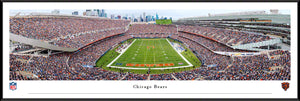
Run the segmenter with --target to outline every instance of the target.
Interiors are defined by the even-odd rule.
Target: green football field
[[[189,65],[173,48],[170,44],[166,39],[136,39],[132,44],[116,61],[111,64],[111,66],[130,67],[139,68],[152,67],[150,68],[163,67],[168,67],[185,66]]]
[[[192,51],[186,47],[181,43],[172,39],[160,38],[154,39],[130,39],[122,43],[132,42],[130,46],[128,46],[127,50],[124,50],[123,53],[116,52],[116,50],[121,44],[110,50],[98,59],[95,66],[108,70],[120,72],[131,72],[139,74],[146,74],[149,68],[151,69],[151,74],[160,74],[176,72],[185,71],[193,69],[201,66],[201,63],[198,58],[194,55]],[[180,44],[186,50],[179,53],[171,46],[169,42]]]

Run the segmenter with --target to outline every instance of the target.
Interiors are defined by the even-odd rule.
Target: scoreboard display
[[[157,24],[165,25],[172,24],[172,20],[170,19],[157,19],[156,21],[156,25]]]

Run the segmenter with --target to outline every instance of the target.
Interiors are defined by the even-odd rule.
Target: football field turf
[[[120,54],[120,56],[116,57],[116,59],[109,64],[109,66],[116,67],[121,67],[142,68],[156,68],[177,67],[192,66],[192,65],[188,60],[184,60],[184,57],[179,55],[177,51],[171,46],[167,39],[136,39],[133,42],[123,54]]]

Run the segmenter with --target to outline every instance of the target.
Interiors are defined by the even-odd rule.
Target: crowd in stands
[[[162,33],[155,34],[145,33],[147,34],[142,33],[140,34],[130,34],[134,37],[139,38],[165,38],[169,36],[171,34],[160,34]]]
[[[27,66],[27,61],[29,60],[30,56],[22,56],[14,55],[10,54],[10,73],[9,77],[10,75],[10,80],[33,80],[33,78],[31,78],[24,76],[19,73],[19,71],[25,71],[29,69],[30,67]]]
[[[222,69],[226,67],[227,65],[225,64],[230,64],[232,59],[228,56],[222,55],[215,53],[199,44],[199,43],[192,41],[192,40],[180,37],[178,37],[178,41],[179,40],[187,44],[190,49],[194,50],[199,57],[201,57],[202,63],[203,61],[205,65],[217,65],[213,68],[220,69]]]
[[[184,72],[178,73],[173,73],[174,76],[179,80],[193,80],[198,77],[196,73],[193,73],[193,71],[185,71],[187,72],[182,73]]]
[[[87,45],[88,44],[101,39],[106,37],[118,34],[124,33],[124,28],[121,29],[105,31],[97,31],[90,33],[84,34],[77,36],[75,36],[63,39],[56,41],[54,41],[54,45],[61,46],[61,47],[76,48],[80,48]],[[96,36],[98,37],[95,37]]]
[[[228,67],[223,70],[213,70],[209,68],[205,67],[201,67],[190,71],[188,71],[177,73],[173,73],[173,75],[177,78],[181,80],[193,80],[197,78],[204,80],[290,80],[290,63],[289,52],[287,51],[285,55],[283,55],[282,59],[276,61],[270,60],[268,58],[266,54],[259,55],[255,56],[251,56],[233,57],[235,58],[231,65],[228,66]],[[281,68],[276,68],[275,70],[271,70],[274,65],[274,64],[278,64],[278,65],[283,67]]]
[[[58,54],[48,57],[40,57],[42,56],[33,57],[31,60],[33,61],[29,63],[30,68],[33,68],[29,71],[32,71],[32,73],[37,75],[41,80],[57,80],[70,79],[74,77],[72,74],[68,74],[70,73],[70,69],[69,71],[68,68],[66,64],[66,60],[67,60],[69,54]]]
[[[120,52],[119,53],[123,51],[121,50],[123,50],[127,47],[132,43],[132,40],[130,40],[126,41],[126,42],[121,44],[116,48],[116,52]]]
[[[177,79],[182,80],[193,80],[197,78],[205,80],[290,80],[290,52],[281,50],[270,52],[270,55],[282,55],[277,59],[269,59],[266,54],[257,55],[253,56],[246,56],[232,57],[233,59],[229,57],[216,54],[213,53],[198,43],[189,39],[179,36],[177,39],[187,44],[190,49],[195,50],[197,55],[201,58],[206,65],[196,69],[189,71],[174,73],[173,74]],[[209,64],[217,64],[216,67],[209,67]],[[277,66],[282,68],[272,68]]]
[[[258,56],[238,57],[237,56],[235,60],[233,63],[229,68],[222,71],[212,70],[206,67],[201,67],[190,71],[186,71],[177,73],[173,73],[173,74],[177,79],[182,80],[194,80],[197,78],[200,80],[290,80],[290,64],[290,60],[286,59],[283,59],[286,61],[279,61],[282,62],[289,61],[285,64],[287,65],[283,65],[283,68],[276,68],[276,70],[272,71],[269,70],[270,66],[275,63],[269,63],[267,58],[266,55],[260,55]]]
[[[262,35],[252,34],[244,32],[239,31],[235,31],[218,28],[209,27],[195,26],[188,26],[182,25],[178,27],[178,30],[181,31],[189,32],[198,34],[211,38],[215,40],[217,40],[222,43],[225,44],[229,45],[229,46],[242,44],[253,43],[269,40],[271,39],[271,37]]]
[[[176,26],[170,25],[163,25],[147,24],[131,24],[133,25],[129,28],[128,33],[133,34],[137,34],[144,33],[142,34],[149,33],[160,33],[158,34],[163,33],[168,34],[177,33],[177,31]]]
[[[211,67],[203,66],[193,70],[176,73],[171,73],[179,80],[194,80],[198,78],[202,77],[202,80],[290,80],[290,55],[289,51],[283,51],[280,59],[276,60],[269,60],[267,55],[265,54],[253,56],[248,56],[232,57],[234,58],[232,62],[217,65],[218,67],[213,68]],[[26,77],[19,75],[18,71],[31,71],[35,74],[42,80],[147,80],[148,76],[147,74],[137,74],[129,73],[126,77],[125,74],[127,73],[122,73],[109,71],[98,68],[86,68],[79,65],[75,66],[72,65],[68,67],[65,63],[70,54],[58,54],[50,57],[33,57],[30,62],[26,66],[26,62],[21,62],[17,59],[22,59],[27,60],[31,57],[27,56],[23,56],[11,55],[10,62],[10,80],[32,80],[35,78]],[[169,74],[150,74],[150,80],[176,80]],[[282,66],[282,68],[276,68],[276,70],[271,70],[273,66]],[[213,55],[216,57],[219,57],[214,59],[223,58],[219,55]],[[225,60],[219,59],[219,62]],[[80,59],[83,60],[89,60],[87,59]],[[68,61],[74,61],[73,59]],[[40,68],[34,68],[38,66]],[[194,41],[190,41],[191,43]]]
[[[73,54],[72,55],[70,58],[70,59],[69,63],[71,67],[76,66],[77,62],[78,63],[82,65],[94,65],[94,64],[100,56],[110,49],[112,46],[128,39],[131,38],[130,36],[126,34],[125,36],[117,36],[108,38],[95,43],[91,45],[84,49],[80,50],[80,51]]]
[[[123,79],[121,78],[127,74],[123,73],[115,72],[105,70],[100,68],[98,68],[97,72],[96,70],[97,74],[94,79],[97,80],[118,80]],[[98,72],[99,70],[99,74]]]
[[[170,38],[174,39],[178,39],[179,35],[180,34],[173,34],[169,36]]]
[[[24,76],[18,71],[10,71],[10,80],[37,80],[35,78],[31,77]]]
[[[277,50],[269,52],[269,54],[270,56],[277,55],[287,54],[287,51],[280,50]]]
[[[176,80],[170,75],[172,74],[154,74],[150,75],[150,80]]]
[[[89,68],[81,66],[83,65],[94,65],[95,61],[106,51],[114,44],[126,40],[131,37],[129,35],[121,36],[116,36],[112,38],[107,38],[102,41],[97,42],[77,52],[71,53],[66,53],[50,55],[49,57],[33,56],[29,62],[22,62],[18,59],[28,60],[31,56],[22,56],[10,54],[10,80],[28,80],[31,78],[25,78],[16,73],[19,71],[28,71],[38,76],[39,80],[117,80],[121,78],[124,74],[116,72],[107,71],[100,68]]]
[[[56,42],[60,46],[74,47],[78,48],[78,46],[84,46],[81,44],[85,44],[91,42],[91,40],[96,40],[109,35],[120,33],[120,29],[112,32],[98,32],[98,30],[101,30],[115,28],[124,28],[128,26],[130,22],[129,20],[113,20],[107,19],[89,18],[67,17],[39,16],[32,16],[30,17],[11,17],[10,20],[10,32],[19,35],[29,38],[47,41],[60,40],[61,37],[73,35],[86,32],[94,31],[94,33],[90,35],[94,35],[103,36],[101,37],[92,37],[87,34],[86,35],[82,35],[73,39],[68,38],[64,40]],[[80,43],[75,43],[77,42],[82,42]],[[125,32],[125,29],[122,30]],[[92,39],[89,38],[94,38]],[[63,44],[68,44],[66,45]]]
[[[269,60],[266,54],[259,55],[255,56],[239,57],[235,57],[234,61],[231,68],[226,71],[225,73],[235,73],[236,77],[231,79],[251,80],[290,80],[290,55],[288,51],[287,52],[283,57],[282,57],[278,60]],[[273,70],[273,68],[271,68],[275,66],[282,66],[282,68],[276,68],[276,70]]]
[[[123,79],[121,80],[147,80],[148,76],[148,74],[136,74],[130,73]]]
[[[179,32],[177,35],[177,30],[175,26],[171,25],[133,24],[125,34],[125,28],[103,31],[96,31],[102,29],[124,27],[130,23],[124,20],[113,20],[85,18],[36,17],[17,18],[10,18],[10,32],[30,38],[47,41],[71,34],[93,31],[87,34],[83,34],[62,39],[55,40],[53,44],[61,47],[78,48],[82,48],[75,52],[65,53],[50,55],[49,57],[33,56],[25,56],[10,54],[10,80],[34,80],[35,78],[22,75],[18,72],[23,71],[31,72],[36,75],[40,80],[148,80],[176,80],[171,76],[173,75],[179,80],[264,80],[290,80],[290,51],[277,50],[268,53],[270,56],[279,55],[280,58],[272,59],[266,54],[251,56],[227,56],[214,53],[213,51],[218,51],[235,52],[240,51],[227,47],[226,45],[244,44],[248,43],[259,42],[271,39],[272,38],[262,35],[250,34],[246,32],[231,31],[223,29],[207,27],[193,26],[180,26],[178,30],[186,32]],[[84,67],[84,65],[94,66],[97,60],[107,51],[117,44],[133,37],[166,37],[170,35],[171,39],[172,38],[182,42],[196,54],[203,63],[203,65],[193,70],[167,74],[151,74],[149,79],[149,74],[139,74],[108,71],[101,68],[94,68]],[[217,40],[218,42],[202,37],[201,35]],[[93,41],[94,43],[87,46],[85,46]],[[191,34],[192,33],[200,34],[199,35]],[[96,42],[95,41],[100,39],[102,40]],[[116,35],[120,33],[124,34]]]
[[[207,39],[203,37],[192,34],[181,32],[179,32],[179,36],[181,37],[190,39],[196,42],[197,42],[203,46],[208,48],[209,49],[213,51],[218,51],[233,52],[239,52],[239,50],[235,50],[225,45],[215,41],[208,39]]]
[[[279,58],[272,59],[271,57],[270,61],[271,59],[270,64],[272,64],[274,66],[286,66],[290,67],[290,52],[288,51],[282,51],[282,49],[279,57]]]

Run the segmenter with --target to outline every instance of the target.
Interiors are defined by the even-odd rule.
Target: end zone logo
[[[289,83],[287,82],[283,82],[282,84],[282,88],[286,91],[289,87]]]
[[[10,90],[12,90],[13,91],[17,89],[17,83],[13,82],[9,83],[10,88],[9,86]]]

